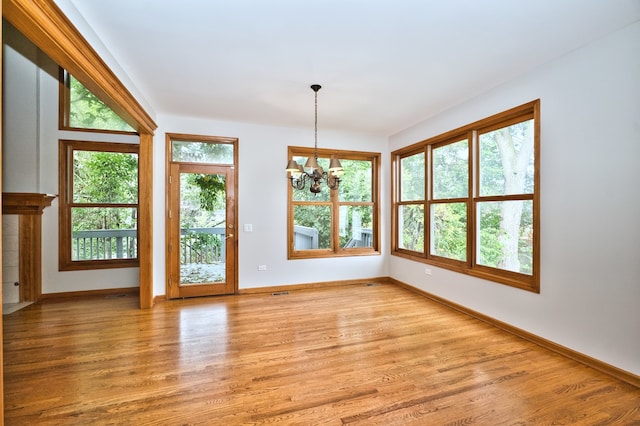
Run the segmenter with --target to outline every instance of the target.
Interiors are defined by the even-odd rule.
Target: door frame
[[[164,247],[165,253],[165,300],[169,300],[169,283],[171,268],[171,254],[169,250],[171,227],[171,222],[169,218],[169,213],[171,205],[170,194],[170,180],[172,151],[171,151],[172,141],[202,142],[232,144],[233,146],[233,164],[189,163],[184,162],[181,164],[206,165],[221,166],[228,167],[232,170],[234,199],[231,209],[236,222],[238,221],[238,163],[238,138],[175,133],[166,133],[165,140],[165,243]],[[234,254],[233,265],[231,265],[235,272],[233,279],[233,293],[229,294],[238,294],[238,261],[239,257],[238,230],[238,225],[234,223],[234,232],[235,237],[227,239],[227,244],[233,244]]]

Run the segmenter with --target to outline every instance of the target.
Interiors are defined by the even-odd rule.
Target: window
[[[379,211],[378,188],[380,153],[325,150],[318,149],[318,163],[323,169],[328,170],[331,155],[335,154],[340,160],[344,169],[339,188],[331,191],[323,181],[321,192],[317,194],[311,193],[308,186],[301,191],[289,187],[288,232],[288,259],[364,255],[379,254]],[[289,158],[303,165],[309,155],[313,155],[313,148],[289,147]]]
[[[538,100],[392,153],[394,182],[392,254],[416,260],[535,292],[539,291],[539,102]]]
[[[135,133],[135,130],[75,78],[65,70],[60,69],[60,94],[59,123],[60,129],[77,130],[102,131],[120,133]]]
[[[60,205],[59,222],[59,270],[69,270],[109,268],[138,266],[137,236],[138,210],[138,145],[134,144],[61,140],[59,144],[60,173],[59,184]]]

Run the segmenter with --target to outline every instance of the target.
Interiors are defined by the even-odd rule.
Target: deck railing
[[[72,235],[73,239],[72,254],[74,260],[120,259],[135,258],[137,254],[137,230],[133,229],[123,230],[97,230],[75,231]],[[181,264],[211,264],[226,261],[226,248],[225,227],[216,227],[214,228],[183,228],[180,232],[180,256]],[[315,228],[296,226],[294,228],[295,250],[314,249],[318,248],[318,232]],[[353,238],[345,244],[344,248],[363,247],[372,247],[372,229],[361,229],[358,239]]]
[[[226,261],[226,237],[225,239],[226,230],[223,226],[214,228],[185,228],[181,229],[180,248],[180,254],[181,264],[190,264],[194,263],[203,264],[211,264]]]
[[[135,258],[137,254],[137,229],[125,229],[123,230],[92,230],[76,231],[72,233],[73,242],[72,247],[72,260],[80,260],[125,259]],[[182,264],[201,263],[210,264],[225,261],[226,246],[225,231],[224,227],[216,228],[181,228],[180,249],[180,259]]]
[[[72,234],[72,260],[90,260],[113,259],[129,259],[137,257],[137,229],[122,229],[120,230],[94,230],[74,231]]]
[[[294,246],[295,250],[300,250],[317,249],[319,245],[319,233],[316,228],[296,225],[294,225]],[[355,235],[345,244],[343,248],[349,248],[372,247],[373,239],[372,229],[365,228],[361,229],[357,239]]]

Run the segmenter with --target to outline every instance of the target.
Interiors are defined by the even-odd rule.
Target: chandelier
[[[343,169],[338,158],[333,156],[331,157],[328,171],[324,171],[322,167],[318,165],[317,130],[317,92],[321,89],[320,85],[315,84],[310,86],[315,94],[315,143],[313,156],[309,156],[304,167],[292,159],[289,160],[286,170],[289,174],[289,179],[293,188],[299,190],[304,190],[308,182],[310,185],[310,192],[316,194],[321,192],[321,184],[323,180],[332,191],[338,189]]]

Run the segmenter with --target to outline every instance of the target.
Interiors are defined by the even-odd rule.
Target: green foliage
[[[399,232],[401,233],[399,244],[401,248],[418,252],[424,252],[424,208],[422,204],[417,204],[415,205],[406,205],[400,206],[399,212],[400,220]]]
[[[180,225],[181,229],[190,228],[213,228],[226,222],[226,190],[224,176],[213,174],[181,173],[180,178]]]
[[[214,228],[226,224],[226,187],[225,176],[216,174],[180,173],[180,215],[181,241],[182,264],[212,264],[220,261],[223,256],[222,250],[224,245],[220,234],[211,234],[193,231],[193,228]],[[185,282],[186,277],[182,277],[180,282]]]
[[[462,198],[468,196],[469,168],[468,151],[468,140],[461,141],[442,146],[437,148],[432,151],[433,161],[433,176],[434,187],[433,189],[434,199],[441,199]]]
[[[501,229],[501,212],[497,203],[482,203],[477,206],[480,210],[480,238],[478,242],[479,252],[479,256],[478,263],[484,265],[498,268],[504,259],[503,246],[500,239],[503,232]]]
[[[401,160],[401,201],[408,201],[425,200],[425,160],[424,151],[416,154],[406,157]]]
[[[138,154],[75,150],[73,158],[73,201],[77,204],[137,204],[138,188]],[[103,229],[135,229],[137,221],[137,207],[83,207],[77,206],[72,211],[72,231]]]
[[[224,175],[210,174],[188,174],[188,182],[199,187],[198,196],[200,204],[200,208],[205,210],[212,211],[224,207],[226,195],[226,184]]]
[[[371,161],[355,160],[346,160],[341,160],[344,170],[339,189],[339,201],[360,202],[372,202],[372,166]]]
[[[324,249],[331,248],[331,206],[327,205],[296,205],[294,208],[294,225],[303,226],[313,228],[318,230],[318,248]]]
[[[533,140],[533,120],[528,120],[486,133],[480,135],[480,192],[482,196],[529,193],[533,192],[534,165]]]
[[[77,80],[69,75],[70,84],[69,121],[69,127],[75,128],[121,131],[133,132],[134,130],[112,110],[85,87]]]
[[[445,204],[436,204],[432,205],[433,210],[432,221],[433,239],[431,252],[435,255],[458,260],[466,261],[467,253],[467,212],[465,203],[447,203]]]
[[[172,161],[189,162],[213,164],[233,164],[234,160],[233,144],[213,143],[198,141],[172,141]]]
[[[486,202],[478,204],[480,220],[479,258],[478,263],[487,266],[529,274],[533,271],[533,221],[532,202],[528,201],[510,201],[506,202]],[[511,237],[507,238],[503,221],[503,213],[514,210],[519,213],[518,228],[514,237],[517,241],[517,248],[515,253],[510,252],[505,245],[511,241]],[[515,256],[518,261],[508,259]]]
[[[93,151],[85,151],[75,150],[73,161],[73,185],[74,202],[79,203],[137,203],[138,189],[138,154],[128,153]]]

